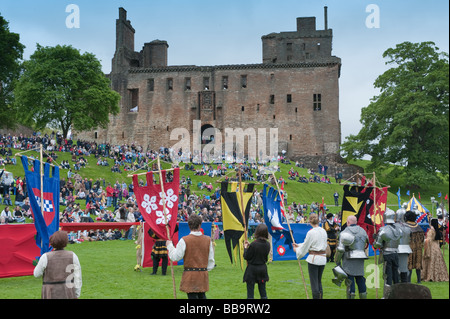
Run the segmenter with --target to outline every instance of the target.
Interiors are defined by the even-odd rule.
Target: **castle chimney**
[[[328,17],[327,10],[327,6],[325,6],[324,9],[324,16],[325,30],[328,30]]]

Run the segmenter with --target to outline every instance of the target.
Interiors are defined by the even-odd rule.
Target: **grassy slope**
[[[75,251],[81,261],[83,277],[82,299],[173,299],[173,288],[169,267],[168,276],[161,276],[159,271],[157,276],[150,276],[151,269],[146,268],[141,272],[134,271],[135,261],[135,245],[133,241],[112,241],[108,242],[90,242],[70,245],[67,249]],[[243,273],[240,268],[230,264],[223,240],[218,240],[216,247],[216,268],[210,272],[210,290],[207,298],[214,299],[246,299],[246,290],[245,285],[242,281]],[[270,279],[267,285],[267,291],[270,299],[306,299],[298,261],[278,261],[268,264],[268,270]],[[0,279],[0,299],[40,299],[41,279],[37,279],[32,276]],[[345,299],[345,286],[338,287],[330,281],[334,277],[331,271],[335,264],[326,264],[323,279],[324,299]],[[448,281],[444,283],[422,283],[431,289],[432,294],[434,299],[449,299]],[[177,299],[186,299],[186,294],[178,290],[182,272],[182,266],[174,266]],[[369,286],[375,276],[370,275],[369,267],[366,272],[369,299],[375,299],[376,289]],[[310,299],[311,295],[306,261],[301,263]],[[366,260],[366,267],[374,263],[373,258]],[[448,268],[448,250],[445,256]],[[382,294],[381,287],[378,291],[379,299]],[[413,283],[417,279],[414,272]],[[256,299],[259,296],[256,289]]]
[[[134,241],[113,241],[111,242],[98,242],[70,245],[68,249],[75,251],[79,257],[82,265],[83,275],[82,298],[90,299],[94,298],[115,299],[124,298],[128,299],[143,298],[168,299],[173,298],[172,282],[170,272],[168,276],[150,276],[150,269],[146,269],[142,272],[136,272],[132,270],[136,262]],[[245,286],[242,282],[243,271],[230,264],[223,240],[218,240],[216,250],[216,258],[217,268],[210,273],[210,290],[208,297],[214,299],[246,298]],[[270,278],[267,288],[269,298],[292,299],[298,298],[302,299],[306,298],[300,274],[299,265],[297,261],[272,262],[268,267]],[[331,212],[337,213],[340,209],[334,206],[333,194],[335,190],[339,191],[342,200],[342,186],[334,184],[304,184],[288,181],[286,188],[289,204],[293,201],[309,204],[314,201],[320,202],[323,196]],[[0,279],[0,299],[16,298],[31,299],[40,297],[41,280],[30,276]],[[90,157],[88,167],[81,170],[81,176],[96,179],[97,177],[104,178],[107,182],[124,181],[128,183],[132,180],[126,177],[127,173],[111,173],[109,168],[95,166],[95,157]],[[331,282],[333,264],[327,264],[323,277],[324,293],[324,299],[340,299],[345,297],[344,287],[338,287]],[[423,283],[431,289],[434,298],[449,299],[449,288],[448,283]],[[429,204],[429,196],[436,196],[437,192],[441,191],[445,194],[448,189],[448,181],[444,184],[437,185],[421,190],[423,204]],[[186,298],[185,294],[178,290],[182,269],[174,266],[174,271],[178,298]],[[387,205],[397,206],[397,187],[391,187]],[[15,166],[7,166],[6,169],[19,176],[23,176],[23,169],[20,162]],[[308,289],[308,293],[311,298],[306,261],[301,261],[302,267]],[[196,184],[200,178],[189,172],[182,170],[182,175],[191,176],[194,185],[192,189],[196,190]],[[281,164],[281,175],[287,179],[287,172],[291,166]],[[69,153],[58,153],[59,157],[57,163],[66,158],[70,161]],[[375,288],[369,288],[369,299],[375,298]],[[203,177],[205,181],[214,183],[215,179]],[[373,264],[373,258],[369,258],[365,265]],[[448,249],[444,255],[448,266]],[[371,275],[366,271],[369,286]],[[301,175],[306,174],[306,170],[298,170]],[[378,297],[382,295],[382,290],[378,288]],[[60,176],[65,176],[67,171],[63,170]],[[206,191],[195,191],[202,194]],[[413,283],[416,278],[413,274]]]

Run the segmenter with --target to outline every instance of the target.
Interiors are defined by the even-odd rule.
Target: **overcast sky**
[[[124,7],[127,11],[127,16],[135,29],[135,50],[140,52],[144,43],[158,39],[167,41],[169,45],[168,58],[169,65],[212,65],[262,63],[262,36],[273,32],[296,31],[296,17],[316,17],[317,29],[324,29],[324,6],[328,6],[328,27],[333,29],[333,49],[332,54],[342,59],[340,86],[340,115],[342,130],[342,143],[349,134],[357,134],[361,128],[360,121],[361,108],[368,105],[372,97],[378,93],[373,86],[375,79],[387,69],[382,55],[385,50],[405,41],[415,42],[432,41],[443,51],[449,52],[449,0],[276,0],[228,0],[224,1],[210,0],[81,0],[0,0],[0,13],[9,23],[10,30],[20,34],[21,43],[26,46],[24,60],[36,50],[36,42],[43,46],[70,45],[84,52],[92,52],[101,61],[104,73],[109,73],[115,48],[115,21],[118,17],[118,7]],[[67,28],[66,19],[73,11],[65,12],[69,4],[75,4],[79,9],[79,27]]]

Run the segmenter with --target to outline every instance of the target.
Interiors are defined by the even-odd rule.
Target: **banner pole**
[[[43,182],[43,178],[44,174],[43,169],[43,146],[41,142],[40,147],[40,204],[41,214],[44,219],[45,219],[44,214],[44,198],[43,193],[44,195],[43,186],[44,188]],[[43,241],[41,236],[41,252],[43,248]],[[47,251],[49,247],[45,247],[45,251]]]
[[[158,154],[157,160],[159,177],[160,181],[162,195],[163,207],[163,214],[165,222],[168,240],[171,241],[170,231],[168,225],[166,208],[165,197],[165,193],[162,174],[160,166],[160,159]],[[172,281],[173,285],[173,291],[174,299],[177,299],[176,294],[176,287],[174,273],[173,265],[172,261],[168,258],[171,270]]]
[[[376,234],[376,229],[377,211],[376,192],[376,179],[375,172],[373,172],[373,182],[374,190],[373,188],[374,196],[374,218],[373,222],[374,230],[374,234]],[[374,249],[374,253],[375,273],[375,294],[376,292],[375,298],[378,299],[378,283],[379,285],[378,278],[378,271],[377,254],[377,250],[379,249]]]
[[[243,202],[243,191],[241,175],[241,168],[243,167],[239,167],[239,186],[240,200],[241,204],[242,214],[244,225],[244,235],[245,241],[248,241],[247,228],[247,223],[245,213],[245,208]]]
[[[309,299],[309,295],[307,289],[306,283],[304,277],[303,270],[302,268],[300,259],[298,259],[298,262],[301,274],[302,280],[304,287],[306,295],[306,298]],[[272,172],[272,175],[275,181],[280,199],[282,198],[281,195],[281,193],[278,182],[275,176],[274,172]],[[295,241],[290,225],[288,218],[285,216],[286,217],[286,221],[289,229],[289,232],[291,236],[292,242],[295,243]],[[281,200],[281,204],[283,207],[284,212],[286,212],[286,211],[283,200]]]
[[[44,215],[44,210],[43,191],[43,154],[43,147],[41,143],[40,146],[40,184],[41,192],[40,190],[41,196],[41,201],[40,199],[41,205],[41,214]]]

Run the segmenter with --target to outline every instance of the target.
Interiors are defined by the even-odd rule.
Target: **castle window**
[[[313,94],[313,110],[316,111],[320,111],[321,109],[321,94]]]
[[[129,112],[138,112],[139,94],[139,89],[128,89],[129,95]]]
[[[287,94],[287,103],[291,103],[292,101],[292,95],[291,94]]]
[[[292,50],[293,52],[293,47],[292,43],[287,43],[286,46],[287,57],[287,61],[291,61],[293,59]]]
[[[290,140],[292,141],[292,133],[290,136]]]
[[[191,78],[187,77],[186,79],[185,77],[185,91],[190,91],[191,89]]]
[[[317,43],[317,51],[320,51],[321,44],[319,43]]]
[[[173,80],[172,78],[168,78],[167,81],[167,91],[172,91],[173,89]]]
[[[273,119],[275,120],[276,116],[277,115],[273,115]]]
[[[223,76],[222,79],[222,88],[223,90],[227,90],[228,88],[228,76]]]
[[[241,88],[246,88],[247,86],[247,75],[241,75]]]
[[[98,132],[94,132],[94,138],[97,139],[98,137]]]
[[[275,96],[274,95],[270,95],[270,104],[274,104],[275,102]]]
[[[296,114],[298,112],[298,108],[296,106],[295,111]]]
[[[259,112],[260,108],[260,104],[257,104],[257,110],[256,108],[257,112]]]
[[[243,105],[241,108],[242,113],[243,111],[244,113],[245,108]]]
[[[153,92],[154,90],[154,79],[152,78],[153,79],[148,79],[147,82],[147,90]]]
[[[203,80],[203,87],[205,91],[208,90],[209,90],[209,85],[210,87],[209,81],[210,81],[209,77],[204,77]]]

